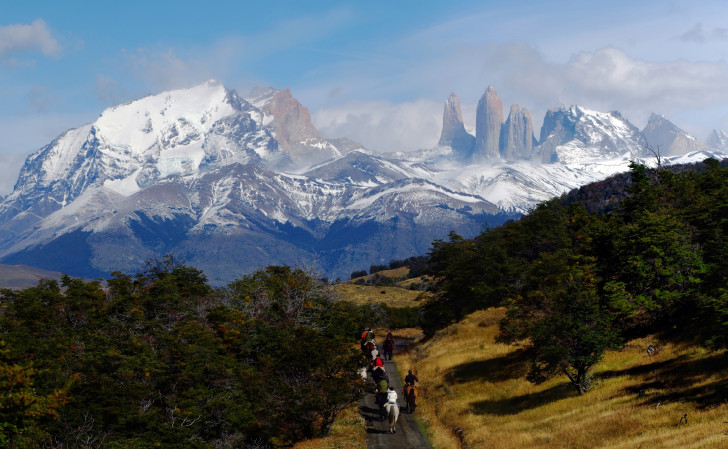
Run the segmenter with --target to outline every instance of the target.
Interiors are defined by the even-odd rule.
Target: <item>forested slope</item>
[[[487,231],[470,241],[451,233],[449,241],[436,241],[430,251],[430,262],[443,294],[426,305],[423,328],[429,335],[472,312],[494,306],[505,306],[508,310],[500,325],[499,342],[529,342],[531,362],[528,378],[538,383],[558,374],[567,375],[578,392],[590,390],[590,372],[607,348],[618,349],[626,339],[656,333],[673,340],[687,340],[717,349],[728,344],[728,172],[718,161],[709,159],[699,166],[650,169],[634,163],[628,176],[619,176],[544,203],[521,219]]]

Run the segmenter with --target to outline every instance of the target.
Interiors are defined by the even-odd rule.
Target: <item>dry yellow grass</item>
[[[420,283],[429,284],[434,284],[434,279],[430,276],[422,276],[409,279],[405,279],[397,283],[398,286],[404,288],[409,288],[413,284],[422,284]]]
[[[356,304],[366,304],[378,302],[382,302],[392,307],[397,307],[416,306],[420,305],[428,298],[430,294],[426,292],[412,290],[396,287],[386,287],[359,285],[348,283],[340,283],[333,287],[335,292],[340,295],[343,300],[350,301]]]
[[[608,352],[596,369],[593,390],[582,396],[578,395],[565,377],[558,377],[538,386],[525,380],[528,364],[519,348],[495,343],[497,324],[505,309],[492,309],[471,314],[462,322],[441,331],[432,339],[413,348],[405,357],[396,358],[400,368],[410,365],[418,371],[421,382],[422,399],[416,412],[431,433],[430,439],[437,448],[584,448],[629,449],[686,448],[728,448],[728,415],[728,366],[725,352],[714,353],[695,346],[669,344],[659,345],[660,351],[649,357],[644,349],[653,341],[646,339],[630,341],[622,352]],[[686,412],[689,423],[679,423]]]
[[[403,279],[407,277],[410,271],[409,267],[401,267],[394,269],[384,270],[371,274],[370,274],[353,279],[349,282],[361,281],[360,280],[368,281],[373,278],[377,276],[381,277],[385,277],[395,279]]]
[[[359,412],[358,404],[356,404],[341,413],[337,418],[331,429],[330,435],[325,438],[321,438],[304,441],[293,446],[293,449],[366,449],[366,437],[365,422]]]

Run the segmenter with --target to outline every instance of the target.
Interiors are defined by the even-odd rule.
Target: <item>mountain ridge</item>
[[[577,106],[549,110],[539,140],[535,140],[527,108],[515,107],[504,123],[496,91],[490,86],[483,102],[489,139],[466,138],[456,94],[447,99],[443,115],[443,137],[436,148],[408,153],[375,154],[349,139],[325,139],[313,126],[308,111],[287,90],[261,89],[247,100],[213,80],[191,88],[165,92],[106,109],[97,121],[66,132],[27,158],[13,191],[0,202],[0,262],[31,264],[63,271],[64,266],[73,266],[77,274],[93,277],[117,269],[133,271],[150,258],[171,252],[210,272],[212,282],[219,284],[266,265],[316,263],[329,278],[344,277],[363,266],[426,253],[431,242],[453,231],[469,236],[526,212],[535,204],[589,182],[626,170],[630,161],[651,158],[643,133],[616,112],[604,113]],[[708,157],[713,153],[702,151],[665,158],[665,162]]]

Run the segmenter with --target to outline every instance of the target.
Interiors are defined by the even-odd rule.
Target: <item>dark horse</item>
[[[390,339],[386,339],[383,345],[383,351],[384,359],[387,360],[392,360],[394,345],[394,341]]]
[[[406,408],[408,413],[414,413],[416,405],[416,400],[419,394],[418,388],[413,385],[406,385],[403,391],[406,401]]]
[[[364,343],[363,349],[366,357],[370,362],[373,359],[372,354],[372,352],[375,348],[375,344],[371,341]]]

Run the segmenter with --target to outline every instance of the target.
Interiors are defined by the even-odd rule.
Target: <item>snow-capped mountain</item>
[[[447,101],[442,140],[436,148],[409,153],[375,154],[347,139],[324,139],[312,125],[308,111],[287,90],[259,89],[247,99],[213,81],[195,87],[162,93],[105,110],[95,122],[67,132],[26,159],[14,191],[0,202],[0,262],[35,266],[81,276],[103,276],[114,270],[134,272],[148,259],[170,253],[203,270],[215,285],[227,282],[258,268],[274,264],[313,264],[327,276],[344,278],[355,269],[427,252],[433,240],[445,238],[451,230],[468,237],[529,210],[535,204],[579,186],[626,170],[631,159],[645,157],[645,135],[617,113],[603,113],[576,106],[551,110],[544,121],[540,140],[532,138],[529,111],[516,106],[497,132],[500,100],[492,87],[483,114],[489,114],[489,152],[485,158],[475,138],[463,138],[456,95]],[[710,156],[702,152],[680,156],[682,161]],[[528,143],[528,148],[516,148],[520,142]]]
[[[645,148],[645,139],[638,129],[617,112],[604,113],[577,106],[566,108],[552,109],[547,111],[541,131],[540,143],[534,150],[535,155],[544,163],[560,162],[567,165],[581,162],[592,159],[601,159],[618,157],[625,154],[630,154],[636,156],[642,154]]]
[[[320,136],[311,123],[308,112],[287,91],[263,91],[249,102],[214,81],[193,88],[162,93],[108,109],[95,122],[67,132],[31,156],[22,169],[15,190],[0,203],[0,257],[9,263],[21,263],[87,276],[104,275],[114,270],[137,271],[148,258],[173,253],[205,271],[214,283],[224,282],[269,264],[316,264],[328,275],[342,277],[363,266],[424,253],[434,238],[443,238],[451,229],[470,236],[480,230],[484,221],[501,221],[507,218],[496,206],[476,195],[454,191],[425,179],[431,173],[421,166],[375,156],[348,139],[329,140]]]
[[[445,104],[442,135],[437,148],[408,153],[394,153],[397,158],[421,164],[433,173],[430,179],[452,189],[478,195],[496,204],[504,211],[525,213],[538,203],[578,187],[628,170],[631,160],[653,166],[658,161],[651,145],[663,145],[670,150],[659,155],[661,164],[698,162],[710,157],[723,159],[728,146],[719,146],[720,133],[716,131],[713,140],[717,142],[708,149],[694,138],[661,116],[653,115],[647,127],[642,132],[618,112],[600,112],[576,105],[551,109],[545,115],[539,138],[530,143],[531,132],[530,115],[526,109],[514,104],[507,120],[502,121],[502,105],[494,89],[489,86],[479,104],[485,105],[477,111],[485,117],[475,119],[481,123],[491,123],[488,135],[491,140],[490,147],[500,149],[499,157],[492,157],[485,163],[478,163],[477,158],[469,158],[473,151],[474,136],[467,134],[463,127],[458,96],[452,93]],[[521,147],[514,147],[512,142],[520,142]],[[501,124],[499,133],[497,126],[499,119]]]

